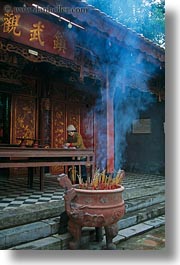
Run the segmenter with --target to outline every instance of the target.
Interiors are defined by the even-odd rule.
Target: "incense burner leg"
[[[106,239],[106,245],[107,249],[111,250],[116,249],[116,245],[112,242],[113,238],[118,234],[118,226],[116,222],[115,224],[108,226],[105,227]]]
[[[101,242],[103,239],[102,231],[102,227],[95,227],[96,235],[96,242]]]
[[[81,235],[81,226],[77,224],[70,219],[68,223],[68,230],[72,236],[73,238],[73,240],[69,242],[69,248],[73,250],[75,250],[79,248],[80,247]]]

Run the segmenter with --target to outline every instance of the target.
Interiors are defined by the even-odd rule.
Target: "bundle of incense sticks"
[[[89,183],[85,182],[84,184],[83,180],[79,174],[78,176],[79,184],[79,188],[89,189],[87,188],[94,189],[112,189],[119,188],[119,187],[122,183],[123,180],[125,176],[125,174],[124,170],[119,169],[116,174],[110,174],[106,173],[106,170],[103,170],[101,173],[99,169],[97,169],[94,174],[94,175]]]
[[[70,176],[72,183],[75,184],[76,182],[76,177],[77,171],[75,166],[71,166],[73,167],[69,168]]]

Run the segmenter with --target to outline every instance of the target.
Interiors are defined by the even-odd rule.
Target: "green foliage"
[[[159,45],[164,46],[165,42],[165,0],[113,0],[109,1],[105,0],[87,0],[87,3],[92,5],[99,9],[117,21],[123,24],[141,34],[145,37],[151,40]]]

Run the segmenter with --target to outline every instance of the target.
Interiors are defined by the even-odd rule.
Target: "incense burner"
[[[106,235],[106,245],[107,249],[115,249],[115,246],[112,241],[118,232],[118,227],[117,223],[123,216],[125,212],[125,206],[122,194],[124,187],[120,185],[117,189],[104,190],[82,189],[78,188],[78,185],[73,185],[66,174],[61,174],[58,179],[59,183],[65,190],[65,208],[67,213],[69,217],[68,226],[68,230],[71,234],[73,238],[69,245],[70,249],[77,249],[80,247],[81,231],[82,227],[104,227]]]

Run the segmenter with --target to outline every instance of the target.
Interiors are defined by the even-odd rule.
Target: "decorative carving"
[[[67,121],[68,119],[68,124],[73,124],[78,131],[80,127],[80,107],[76,105],[68,105],[68,117]]]
[[[25,59],[20,56],[16,54],[10,53],[3,49],[4,45],[0,42],[3,45],[0,45],[0,62],[2,62],[8,64],[8,65],[17,67],[19,69],[23,69],[25,65],[28,62]]]
[[[100,73],[98,69],[100,69],[100,63],[98,57],[94,55],[92,50],[89,50],[85,48],[78,46],[76,46],[75,53],[75,61],[79,66],[80,64],[80,81],[83,81],[83,79],[85,76],[89,76],[94,79],[100,79],[102,78],[102,74]]]
[[[22,56],[30,61],[35,62],[47,62],[52,64],[56,66],[64,67],[65,68],[69,68],[75,71],[80,71],[80,66],[77,65],[72,62],[72,61],[59,56],[53,55],[42,51],[38,52],[38,56],[37,54],[36,56],[29,53],[28,48],[20,44],[8,43],[5,42],[7,41],[2,41],[1,39],[0,44],[0,49],[5,50],[11,52],[13,52]]]
[[[4,40],[0,40],[0,49],[6,51],[12,52],[20,55],[26,59],[33,62],[47,62],[56,66],[66,68],[72,69],[72,70],[80,73],[81,69],[81,64],[78,60],[74,60],[74,62],[68,59],[63,58],[63,57],[51,54],[43,51],[39,51],[37,55],[33,55],[29,53],[28,48],[29,47],[24,46],[21,44],[14,43],[10,43]],[[83,68],[83,73],[84,77],[87,76],[93,79],[102,79],[102,73],[99,72],[97,67],[95,70],[94,66],[90,68],[88,66]],[[97,62],[94,64],[97,65]],[[88,63],[84,64],[87,65],[87,64]],[[93,65],[92,62],[91,65]]]
[[[21,84],[22,76],[21,70],[17,69],[18,68],[7,66],[9,67],[4,66],[3,68],[0,68],[0,80],[4,82],[10,83]]]
[[[117,220],[117,219],[122,217],[124,215],[125,211],[125,209],[123,208],[117,211],[114,211],[113,215],[112,213],[112,218],[113,220]]]
[[[53,137],[54,141],[53,143],[53,147],[57,148],[62,146],[65,140],[65,104],[59,101],[54,101],[53,104],[53,122],[52,120],[53,126]]]
[[[53,147],[58,148],[62,147],[65,141],[65,119],[66,115],[65,108],[65,104],[60,101],[55,101],[55,99],[52,103],[52,114],[53,112],[52,121],[52,138],[53,144],[52,142]],[[54,173],[52,174],[56,174],[64,172],[64,167],[60,166],[55,166],[51,168],[51,171]]]
[[[102,204],[106,204],[108,202],[108,198],[104,197],[102,197],[101,196],[100,201]]]
[[[13,130],[13,135],[14,142],[19,142],[15,139],[18,137],[31,138],[35,138],[35,109],[36,111],[35,99],[33,98],[29,98],[21,96],[17,96],[15,102],[15,118],[14,116],[15,126],[12,127],[16,129]],[[32,144],[31,140],[29,143],[30,144]]]
[[[35,117],[36,103],[35,98],[33,98],[22,96],[15,96],[12,101],[14,105],[13,108],[12,121],[13,119],[12,129],[13,127],[12,134],[12,142],[20,144],[20,140],[15,139],[18,138],[22,138],[20,137],[29,138],[35,138]],[[14,177],[14,176],[27,175],[27,169],[25,168],[14,168],[10,169],[10,175]],[[29,140],[25,142],[28,145],[32,145],[32,141]]]

